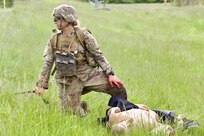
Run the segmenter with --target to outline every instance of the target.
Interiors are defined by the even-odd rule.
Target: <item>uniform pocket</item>
[[[59,70],[60,75],[63,76],[72,76],[77,75],[76,70],[76,60],[75,60],[73,55],[67,53],[56,51],[56,68],[58,72]]]

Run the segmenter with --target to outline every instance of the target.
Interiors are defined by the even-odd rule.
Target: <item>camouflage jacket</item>
[[[44,63],[43,63],[41,72],[38,79],[37,86],[43,87],[45,89],[49,88],[48,87],[48,83],[50,76],[51,70],[56,58],[55,59],[56,54],[56,50],[67,52],[67,51],[69,47],[69,43],[73,40],[72,47],[71,45],[70,51],[74,51],[77,52],[76,57],[75,59],[77,64],[76,67],[77,71],[77,75],[76,75],[81,81],[85,82],[93,76],[98,70],[102,69],[107,76],[114,73],[110,65],[102,53],[99,48],[99,46],[96,40],[93,36],[89,31],[83,31],[82,34],[84,38],[84,42],[86,47],[84,47],[76,35],[76,32],[73,32],[73,34],[69,36],[64,36],[62,32],[61,31],[57,31],[52,34],[50,39],[45,48],[43,56],[44,56]],[[60,83],[70,84],[67,82],[72,78],[70,77],[65,77],[59,73],[61,72],[57,70],[56,69],[55,77],[56,81]],[[89,62],[87,61],[86,52],[89,52],[97,63],[100,68],[100,69],[89,65]],[[75,36],[77,38],[72,38]]]

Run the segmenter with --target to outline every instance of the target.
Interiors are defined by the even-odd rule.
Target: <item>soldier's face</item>
[[[68,21],[67,23],[63,18],[55,18],[54,21],[58,29],[61,30],[67,26],[68,25]]]
[[[63,29],[62,28],[62,20],[64,19],[60,18],[54,18],[54,22],[59,30]]]

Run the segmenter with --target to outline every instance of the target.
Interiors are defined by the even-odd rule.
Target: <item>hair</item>
[[[73,22],[68,22],[73,26],[80,26],[80,24],[79,20],[77,20]]]

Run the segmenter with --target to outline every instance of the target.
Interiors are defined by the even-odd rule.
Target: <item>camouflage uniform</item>
[[[119,90],[115,85],[112,89],[108,81],[108,75],[113,74],[114,73],[108,62],[105,58],[101,51],[100,52],[99,46],[96,40],[88,30],[82,32],[82,33],[86,47],[83,46],[79,39],[76,35],[76,31],[74,31],[68,36],[63,35],[62,31],[58,31],[54,32],[45,48],[44,53],[44,61],[37,85],[46,89],[48,88],[48,83],[52,67],[54,62],[56,63],[56,51],[68,53],[72,52],[76,61],[76,74],[68,76],[63,75],[62,71],[56,69],[55,78],[56,82],[59,87],[59,92],[60,104],[63,108],[67,109],[69,106],[74,112],[78,113],[83,114],[84,111],[81,107],[82,104],[80,100],[80,96],[87,93],[91,91],[101,92],[109,94],[112,96],[115,95],[119,95],[127,98],[126,91],[125,87],[121,86]],[[96,67],[90,64],[87,58],[86,52],[89,52],[97,63],[99,67]]]

